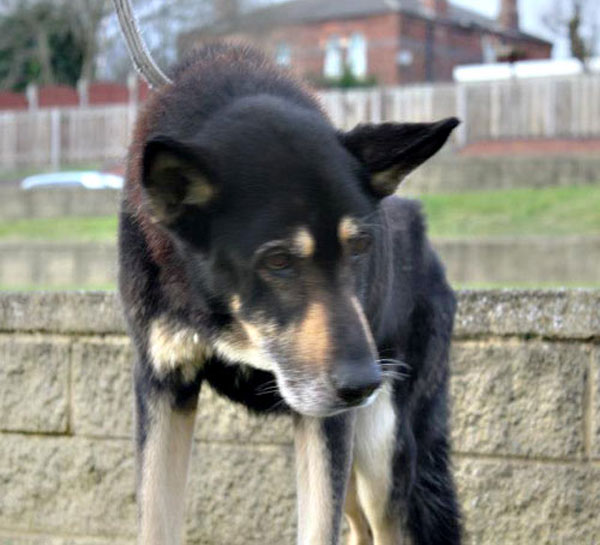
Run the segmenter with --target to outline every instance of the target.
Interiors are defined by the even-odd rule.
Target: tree
[[[41,2],[24,2],[11,6],[3,5],[5,11],[0,23],[0,87],[17,90],[21,90],[30,82],[42,84],[61,83],[74,84],[78,79],[83,60],[83,50],[75,31],[70,25],[67,13],[48,0]]]
[[[557,36],[568,39],[572,56],[579,60],[587,72],[589,58],[597,52],[600,26],[600,10],[597,0],[555,0],[550,10],[542,16],[542,20],[550,31]]]
[[[99,48],[99,32],[102,22],[112,11],[112,2],[109,0],[79,0],[75,1],[69,0],[62,0],[62,6],[65,11],[82,50],[83,58],[80,77],[84,79],[91,80],[96,76],[96,64]]]
[[[147,46],[158,65],[166,69],[177,60],[177,41],[181,33],[208,25],[215,20],[238,16],[239,14],[271,0],[131,0],[135,12]],[[103,22],[100,34],[100,72],[106,77],[123,80],[132,67],[130,60],[115,17],[112,13]]]

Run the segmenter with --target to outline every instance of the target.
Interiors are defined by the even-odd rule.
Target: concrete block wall
[[[489,291],[460,293],[452,356],[453,457],[464,515],[468,545],[598,545],[600,537],[600,291],[587,290],[539,292]],[[132,356],[114,293],[33,293],[0,295],[0,542],[4,545],[124,545],[134,543],[135,517],[130,371]],[[294,485],[290,422],[285,418],[256,419],[206,389],[202,392],[187,501],[187,543],[197,545],[266,545],[294,542]]]
[[[78,188],[42,188],[25,191],[16,187],[0,187],[0,217],[4,221],[41,218],[82,217],[97,216],[109,216],[117,214],[121,197],[120,191],[111,189],[93,190]]]
[[[517,286],[557,284],[572,286],[595,286],[600,284],[600,236],[567,236],[563,237],[494,237],[479,239],[434,239],[433,244],[446,267],[448,277],[455,286],[476,286],[500,284]],[[115,285],[117,276],[117,251],[115,243],[57,242],[30,241],[26,244],[19,242],[0,242],[0,286],[4,289],[22,289],[32,286],[56,289],[72,289],[76,287],[107,289]]]
[[[400,186],[399,194],[412,194],[449,193],[469,191],[556,187],[578,185],[597,185],[600,181],[600,158],[596,155],[555,153],[551,155],[515,156],[482,156],[478,157],[439,155],[413,172]]]

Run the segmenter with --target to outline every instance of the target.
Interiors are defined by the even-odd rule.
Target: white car
[[[95,171],[66,171],[62,172],[50,173],[30,176],[22,180],[21,184],[21,188],[25,190],[47,187],[54,187],[58,188],[67,187],[79,187],[87,189],[122,189],[124,180],[122,176],[114,174]]]

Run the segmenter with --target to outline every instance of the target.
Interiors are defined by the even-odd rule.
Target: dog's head
[[[292,408],[304,414],[327,415],[363,402],[380,387],[381,375],[375,343],[359,300],[361,272],[367,267],[376,230],[372,220],[381,199],[394,192],[402,177],[438,151],[458,122],[454,118],[431,124],[386,124],[360,126],[348,133],[337,133],[321,114],[268,95],[239,100],[210,120],[184,141],[172,134],[157,134],[146,142],[143,160],[143,185],[150,214],[171,233],[184,257],[191,283],[222,305],[224,315],[232,317],[212,341],[216,352],[224,357],[273,371],[282,395]]]

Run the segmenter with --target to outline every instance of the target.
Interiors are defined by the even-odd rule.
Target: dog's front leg
[[[158,382],[145,373],[141,365],[137,365],[135,381],[137,428],[137,448],[138,544],[143,545],[179,545],[181,541],[184,513],[184,494],[190,455],[192,435],[200,385],[199,379],[192,384],[174,386],[173,381]]]
[[[295,419],[295,442],[297,473],[298,503],[298,545],[337,545],[339,541],[340,525],[351,464],[355,415],[353,410],[333,417],[325,418],[308,417],[297,415]]]

